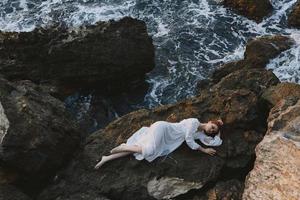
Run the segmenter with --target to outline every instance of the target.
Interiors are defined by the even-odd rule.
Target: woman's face
[[[218,126],[210,121],[209,121],[204,128],[207,133],[210,134],[216,133],[218,130]]]

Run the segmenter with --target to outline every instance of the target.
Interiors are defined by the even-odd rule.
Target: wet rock
[[[144,78],[146,73],[153,69],[154,65],[154,48],[152,44],[152,39],[148,36],[145,23],[142,21],[126,17],[118,21],[100,22],[94,25],[84,26],[72,29],[61,26],[54,26],[46,28],[37,28],[31,32],[0,32],[0,73],[10,80],[28,79],[38,83],[54,85],[59,85],[61,94],[69,94],[73,91],[81,87],[97,89],[107,92],[116,92],[128,90],[134,90],[137,88],[147,88]]]
[[[31,200],[31,198],[26,195],[12,185],[4,184],[0,184],[0,200]]]
[[[139,109],[140,106],[137,105],[144,101],[144,95],[142,91],[129,92],[120,92],[119,94],[113,95],[102,94],[101,92],[95,91],[91,91],[81,90],[68,97],[64,101],[68,109],[76,118],[77,123],[85,130],[90,133],[105,127],[108,123],[119,117],[124,115],[132,111]]]
[[[291,38],[284,36],[278,35],[274,35],[276,36],[264,36],[257,38],[251,39],[253,40],[248,41],[244,55],[244,60],[241,64],[245,65],[245,67],[252,68],[264,68],[267,63],[268,63],[270,59],[277,57],[280,53],[290,48],[294,43],[294,42]]]
[[[298,28],[300,28],[300,1],[298,1],[295,5],[292,11],[291,12],[288,17],[288,24],[293,27]]]
[[[246,89],[230,90],[223,90],[204,93],[196,97],[170,105],[162,106],[152,110],[142,109],[128,114],[110,123],[105,129],[97,131],[87,138],[86,144],[83,152],[78,155],[70,164],[66,169],[58,174],[58,180],[40,194],[39,199],[47,200],[59,195],[61,199],[66,199],[73,193],[83,192],[92,188],[96,191],[111,199],[162,199],[166,197],[176,197],[197,188],[201,188],[211,181],[216,181],[225,166],[236,168],[247,166],[254,154],[254,149],[256,145],[262,138],[266,130],[265,123],[263,116],[258,108],[258,99],[254,93]],[[150,163],[146,161],[137,161],[131,156],[118,159],[106,164],[99,170],[94,170],[94,166],[101,156],[109,153],[110,149],[123,142],[134,132],[143,126],[148,126],[155,121],[162,120],[178,121],[185,118],[192,117],[197,117],[203,122],[219,116],[221,117],[226,125],[222,136],[223,140],[223,145],[216,148],[218,152],[216,156],[211,156],[191,150],[184,144],[174,152],[167,157],[161,157]],[[176,192],[169,188],[178,188]],[[152,188],[161,188],[159,191]]]
[[[237,70],[244,68],[250,69],[253,68],[264,68],[269,61],[277,56],[282,52],[290,48],[295,43],[292,39],[288,37],[278,35],[276,36],[265,36],[252,39],[248,41],[244,55],[244,59],[242,60],[229,63],[225,64],[219,68],[214,71],[211,76],[213,83],[219,82],[221,78]]]
[[[300,174],[300,159],[299,161],[300,153],[300,115],[299,117],[300,109],[300,101],[299,97],[294,97],[290,96],[278,102],[271,110],[268,120],[268,130],[266,135],[256,148],[256,156],[257,156],[254,167],[248,176],[245,183],[245,190],[243,194],[243,199],[247,200],[262,199],[270,200],[273,199],[284,199],[295,200],[300,199],[300,195],[299,190],[300,186],[300,182],[299,178]]]
[[[80,130],[66,111],[64,104],[60,101],[54,98],[32,82],[27,80],[15,82],[10,82],[3,78],[0,78],[0,147],[0,166],[6,169],[13,170],[17,177],[12,183],[16,184],[28,192],[36,192],[30,190],[39,190],[55,173],[59,169],[71,158],[73,153],[79,146],[81,136],[84,135],[84,131]]]
[[[261,22],[262,21],[264,17],[268,16],[272,12],[273,8],[269,0],[222,0],[223,4],[227,7],[229,7],[231,8],[239,14],[243,15],[244,16],[257,22]]]

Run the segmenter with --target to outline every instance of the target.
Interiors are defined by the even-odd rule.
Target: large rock
[[[279,101],[288,97],[295,97],[300,99],[300,85],[295,83],[283,82],[282,83],[269,87],[268,89],[264,91],[262,95],[262,99],[263,99],[271,105],[272,107],[276,105]]]
[[[174,104],[159,107],[153,110],[141,110],[130,113],[109,124],[105,129],[95,132],[88,138],[83,152],[74,159],[67,169],[58,174],[58,182],[54,183],[41,194],[38,199],[68,199],[75,192],[84,192],[92,189],[112,199],[159,199],[174,198],[195,189],[201,189],[207,184],[218,179],[224,167],[234,169],[245,168],[252,162],[254,155],[254,149],[257,143],[262,139],[266,129],[265,119],[258,106],[258,99],[254,93],[246,89],[229,90],[223,89],[219,91],[207,92],[191,99]],[[152,123],[159,120],[179,120],[190,117],[197,117],[203,122],[219,116],[224,120],[225,125],[223,133],[223,145],[217,148],[217,156],[210,156],[190,149],[184,144],[166,158],[159,158],[150,163],[146,161],[136,161],[132,156],[118,159],[106,164],[99,171],[93,168],[102,155],[108,154],[110,149],[126,140],[132,134],[142,126],[148,126]]]
[[[225,64],[219,68],[214,71],[211,76],[213,83],[219,82],[221,78],[233,72],[233,71],[245,68],[249,69],[254,68],[264,68],[269,61],[277,56],[282,52],[290,48],[295,43],[291,38],[284,36],[276,35],[274,36],[264,36],[256,38],[251,39],[248,41],[244,55],[244,59],[239,61],[232,62]]]
[[[205,194],[206,195],[196,195],[192,198],[189,199],[198,200],[240,200],[242,196],[243,187],[243,183],[240,180],[234,179],[231,180],[223,181],[218,182],[214,187],[208,190]]]
[[[242,68],[231,73],[221,79],[218,83],[211,87],[211,90],[232,89],[239,89],[246,88],[250,90],[259,96],[264,90],[279,83],[279,80],[272,71],[264,69],[258,69],[252,68],[248,69]]]
[[[300,195],[299,191],[300,185],[300,159],[300,114],[300,97],[290,96],[279,101],[271,111],[268,120],[268,130],[266,135],[256,148],[256,159],[254,168],[247,177],[245,184],[245,190],[243,195],[243,199],[247,200],[266,199],[264,200],[283,199],[296,200],[300,199]]]
[[[32,199],[25,194],[12,185],[0,184],[0,200],[30,200]]]
[[[63,86],[61,92],[68,93],[74,88],[85,87],[97,88],[107,92],[117,92],[141,87],[145,88],[144,74],[148,72],[154,67],[154,48],[152,44],[152,39],[148,36],[145,22],[126,17],[119,21],[99,22],[94,25],[84,26],[77,28],[70,29],[62,26],[56,26],[45,28],[37,28],[31,32],[0,32],[0,73],[10,80],[14,79],[29,79],[35,82],[46,84]]]
[[[300,28],[300,1],[298,1],[294,7],[291,13],[289,14],[288,19],[288,24],[293,27],[298,28]]]
[[[273,8],[269,0],[224,0],[222,1],[224,5],[231,8],[238,13],[244,16],[257,22],[261,22],[265,16],[267,16],[272,12]]]
[[[65,164],[71,157],[74,151],[79,147],[80,139],[84,134],[84,131],[80,130],[66,111],[64,104],[60,101],[54,98],[39,87],[30,81],[26,81],[10,82],[3,78],[0,78],[0,156],[0,167],[13,170],[18,175],[14,182],[21,186],[25,190],[37,190],[45,184],[49,178],[53,176],[57,170]]]
[[[255,156],[255,147],[262,139],[266,131],[266,120],[270,107],[264,107],[266,100],[259,97],[269,87],[278,84],[278,80],[272,72],[260,67],[239,69],[233,69],[220,78],[217,84],[212,86],[213,82],[208,81],[212,87],[202,90],[198,96],[175,104],[162,106],[152,110],[139,110],[126,115],[110,123],[105,129],[97,131],[88,137],[84,150],[66,169],[58,174],[58,179],[40,195],[38,199],[69,199],[73,193],[77,193],[94,190],[112,199],[152,199],[177,198],[182,199],[190,197],[190,191],[205,190],[216,181],[215,190],[211,189],[204,194],[211,196],[215,194],[221,198],[240,198],[243,185],[238,183],[230,188],[227,183],[218,182],[222,177],[243,179],[252,166]],[[217,148],[217,156],[212,157],[190,150],[185,144],[166,158],[160,158],[151,163],[144,161],[137,161],[131,157],[123,158],[110,162],[97,172],[93,168],[97,161],[113,147],[125,141],[130,135],[143,126],[148,126],[152,123],[159,120],[176,121],[189,117],[197,117],[203,122],[220,116],[225,122],[223,133],[223,145]],[[202,200],[205,196],[198,195]]]

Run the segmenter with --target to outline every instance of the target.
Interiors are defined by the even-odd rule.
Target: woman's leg
[[[136,145],[127,145],[123,143],[123,144],[120,145],[116,147],[110,151],[113,154],[123,152],[139,153],[142,153],[142,148],[140,146]]]
[[[96,169],[100,168],[103,164],[111,160],[112,160],[122,157],[132,154],[132,152],[122,152],[114,154],[107,156],[102,156],[102,158],[100,162],[98,162],[94,168]]]

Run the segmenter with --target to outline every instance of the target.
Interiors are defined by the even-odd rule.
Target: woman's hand
[[[220,119],[216,120],[221,124],[219,125],[223,125],[224,124],[222,120]]]
[[[208,154],[212,156],[215,155],[216,152],[217,151],[212,148],[203,148],[202,150],[203,152]]]

